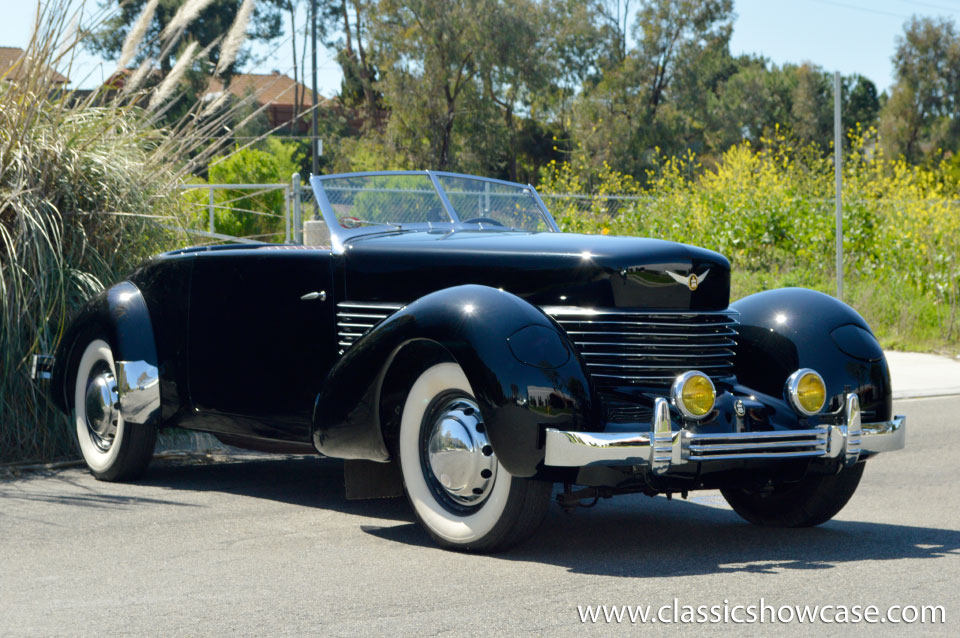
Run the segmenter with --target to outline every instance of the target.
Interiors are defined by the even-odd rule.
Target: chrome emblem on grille
[[[742,401],[738,399],[735,403],[734,406],[735,411],[738,416],[744,416],[746,412],[745,407]]]
[[[699,276],[692,273],[687,276],[682,275],[669,271],[665,271],[672,279],[678,283],[686,285],[691,291],[695,291],[698,287],[707,277],[711,269],[707,269]]]

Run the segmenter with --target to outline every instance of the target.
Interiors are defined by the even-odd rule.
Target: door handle
[[[304,301],[309,301],[318,299],[321,301],[325,301],[327,297],[326,291],[315,291],[304,294],[299,298]]]

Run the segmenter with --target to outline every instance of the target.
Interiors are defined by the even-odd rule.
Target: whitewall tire
[[[133,479],[141,475],[150,462],[156,438],[156,428],[152,426],[126,424],[120,412],[120,398],[116,386],[117,371],[111,347],[104,338],[94,337],[88,342],[77,364],[74,387],[72,419],[81,453],[90,471],[100,480],[116,481]]]
[[[399,437],[399,458],[406,492],[419,522],[440,545],[462,550],[491,552],[505,549],[531,535],[542,520],[550,501],[553,484],[512,476],[500,466],[486,437],[485,427],[468,381],[460,367],[454,363],[441,363],[428,368],[415,381],[408,394],[402,413]]]

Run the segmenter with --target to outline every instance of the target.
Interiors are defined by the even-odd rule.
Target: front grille
[[[337,304],[337,321],[338,343],[341,354],[362,336],[376,325],[398,310],[402,308],[404,304],[377,302],[358,302],[346,301]]]
[[[695,369],[704,372],[715,380],[732,377],[733,372],[738,320],[734,310],[707,312],[624,310],[618,309],[589,309],[574,307],[544,307],[544,311],[555,319],[568,334],[582,356],[594,381],[600,386],[640,386],[659,387],[670,386],[679,373]]]

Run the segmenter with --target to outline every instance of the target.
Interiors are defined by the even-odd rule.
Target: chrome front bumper
[[[671,467],[689,463],[749,459],[841,458],[846,465],[855,464],[861,455],[902,449],[905,444],[905,416],[897,416],[892,421],[862,424],[858,397],[853,393],[846,395],[843,423],[804,430],[703,434],[684,429],[672,431],[667,399],[656,398],[651,428],[648,432],[622,433],[599,433],[546,430],[545,465],[555,467],[582,467],[594,465],[639,465],[659,475]]]

